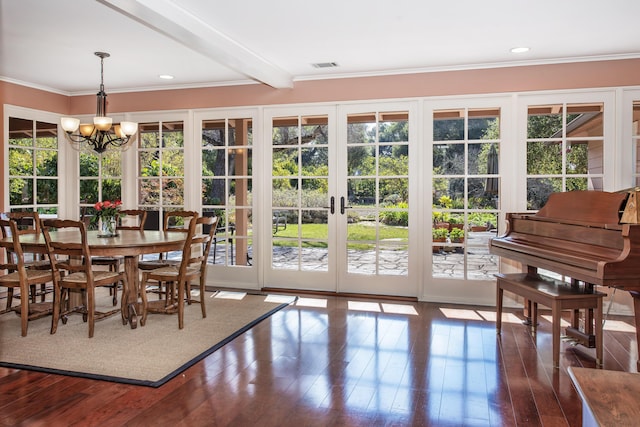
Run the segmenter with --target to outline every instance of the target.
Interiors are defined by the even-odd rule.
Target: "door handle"
[[[335,213],[335,197],[333,196],[331,196],[330,201],[330,206],[326,206],[323,208],[330,209],[330,213],[333,214]]]
[[[353,207],[351,206],[345,206],[345,198],[343,197],[341,197],[340,204],[340,210],[341,214],[344,214],[346,209],[349,209]]]

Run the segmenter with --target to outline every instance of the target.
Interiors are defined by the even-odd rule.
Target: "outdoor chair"
[[[190,222],[183,250],[181,262],[177,265],[167,265],[154,270],[143,271],[140,292],[142,299],[142,314],[141,325],[145,326],[148,313],[158,313],[169,314],[178,313],[178,325],[180,330],[184,328],[184,307],[185,299],[188,304],[196,302],[201,306],[202,317],[206,318],[205,291],[207,261],[217,223],[217,217],[200,217],[195,221]],[[145,290],[150,281],[156,281],[161,289],[165,284],[164,300],[148,302]],[[199,280],[199,300],[193,299],[191,293],[191,280]],[[196,234],[196,227],[201,224],[210,228],[208,233]]]
[[[7,306],[5,310],[0,311],[0,315],[15,310],[21,317],[21,335],[26,337],[28,328],[28,321],[33,320],[51,314],[56,300],[52,302],[36,302],[28,298],[30,288],[34,287],[39,284],[43,285],[54,281],[52,269],[29,269],[24,259],[24,255],[20,239],[20,235],[31,234],[30,230],[20,230],[17,221],[0,219],[0,227],[4,230],[9,230],[13,244],[4,247],[6,263],[0,265],[0,270],[7,270],[7,274],[0,276],[0,287],[7,287]],[[12,297],[14,288],[20,289],[20,306],[12,307]]]
[[[54,278],[54,302],[51,334],[55,334],[60,318],[65,325],[68,315],[74,312],[82,313],[84,321],[88,322],[89,329],[88,334],[89,338],[93,337],[95,320],[103,318],[121,311],[124,323],[124,313],[119,309],[103,312],[96,312],[95,288],[112,286],[121,282],[127,287],[126,275],[122,272],[95,270],[93,264],[87,238],[87,230],[83,221],[47,219],[42,221],[42,229],[45,239],[46,246],[51,262]],[[52,241],[50,233],[51,229],[75,231],[80,239],[61,241]],[[71,307],[69,303],[69,290],[79,290],[82,294],[82,301],[79,307]],[[73,264],[73,258],[81,257],[83,261]],[[57,260],[60,255],[69,257],[63,261]],[[62,278],[60,273],[62,269],[67,273]]]

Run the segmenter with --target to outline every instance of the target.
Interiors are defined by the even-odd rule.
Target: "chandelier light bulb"
[[[111,128],[112,124],[112,118],[108,117],[94,117],[93,121],[96,128],[101,131],[107,131]]]
[[[61,125],[64,131],[69,133],[74,132],[77,130],[80,124],[80,120],[76,118],[66,117],[62,117],[61,120]]]

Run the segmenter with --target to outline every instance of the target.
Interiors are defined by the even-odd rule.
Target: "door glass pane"
[[[272,219],[273,236],[271,241],[272,261],[272,268],[301,271],[328,271],[328,207],[329,203],[328,186],[329,180],[328,117],[324,115],[318,116],[274,117],[272,124]]]
[[[169,212],[184,209],[184,134],[182,121],[159,121],[161,122],[140,123],[138,139],[138,198],[139,208],[147,210],[148,214],[144,228],[162,230],[165,215]]]
[[[252,204],[252,118],[227,118],[223,119],[206,120],[202,122],[202,207],[207,216],[218,216],[218,225],[210,259],[213,264],[237,267],[245,267],[253,265],[253,252]]]
[[[347,116],[348,131],[347,152],[347,183],[348,199],[344,201],[347,218],[347,272],[352,274],[367,275],[408,275],[408,266],[402,263],[397,264],[397,259],[408,260],[409,194],[409,114],[405,111],[397,112],[374,112]]]

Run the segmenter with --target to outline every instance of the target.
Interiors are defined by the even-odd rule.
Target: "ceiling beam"
[[[250,78],[276,88],[293,88],[292,76],[268,61],[253,52],[169,0],[96,0],[99,2],[124,15],[182,44],[186,47],[200,53],[213,60]]]

